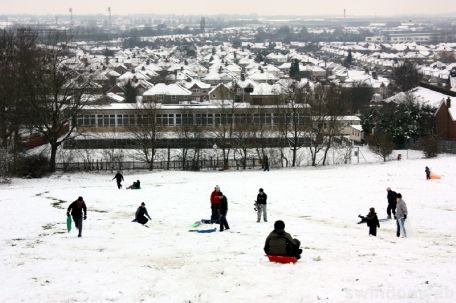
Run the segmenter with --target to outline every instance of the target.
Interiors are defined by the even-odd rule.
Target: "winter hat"
[[[83,201],[83,197],[81,196],[79,196],[77,200],[79,201]]]
[[[386,190],[389,191],[392,189],[389,187],[388,186]]]
[[[277,230],[284,230],[285,226],[285,223],[281,220],[279,220],[275,222],[274,225],[274,229]]]
[[[142,201],[141,206],[145,206],[145,203],[143,202]]]
[[[217,184],[215,187],[216,190],[220,191],[220,188]]]
[[[402,198],[402,197],[401,193],[398,193],[397,196],[397,198]]]
[[[263,192],[263,188],[261,188],[260,187],[259,192]]]
[[[375,208],[371,207],[373,208],[370,208],[370,212],[375,212]]]

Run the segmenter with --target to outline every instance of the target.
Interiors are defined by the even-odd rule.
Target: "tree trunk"
[[[53,173],[54,172],[55,172],[56,163],[56,159],[57,149],[60,144],[56,142],[50,142],[51,146],[51,151],[49,167],[49,172]]]

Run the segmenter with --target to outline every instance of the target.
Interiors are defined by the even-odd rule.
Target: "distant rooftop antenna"
[[[344,7],[344,27],[346,24],[346,10]]]
[[[111,28],[112,22],[111,7],[108,7],[109,20],[109,24],[108,25],[110,30]]]
[[[69,8],[70,18],[70,25],[73,26],[73,9],[71,8]]]

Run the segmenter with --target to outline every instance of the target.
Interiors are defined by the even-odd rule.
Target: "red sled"
[[[296,257],[292,256],[288,256],[272,255],[268,255],[269,261],[271,262],[282,263],[286,264],[287,263],[296,263],[298,259]]]

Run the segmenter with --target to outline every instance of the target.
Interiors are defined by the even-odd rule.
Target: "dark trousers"
[[[212,223],[219,223],[220,211],[219,212],[220,206],[219,204],[211,204],[211,219]]]
[[[224,229],[228,229],[230,228],[227,221],[226,217],[226,213],[225,215],[220,215],[220,231],[223,231]]]
[[[117,185],[118,189],[121,189],[122,187],[121,180],[117,180]]]
[[[82,233],[83,219],[82,215],[80,216],[73,216],[73,220],[75,223],[76,228],[79,230],[78,236],[79,234],[79,237]]]
[[[369,235],[376,236],[377,232],[377,226],[369,226]]]
[[[431,179],[430,174],[431,173],[426,173],[426,178],[427,180]]]
[[[392,211],[393,215],[397,214],[395,213],[396,205],[394,204],[388,204],[387,210],[387,214],[390,218],[391,217],[391,213]]]
[[[148,219],[144,216],[140,217],[139,216],[136,220],[137,222],[144,225],[145,224],[148,222]]]
[[[300,260],[301,257],[302,249],[300,249],[300,241],[298,239],[294,239],[294,243],[295,245],[292,250],[290,254],[290,256],[293,256]]]

